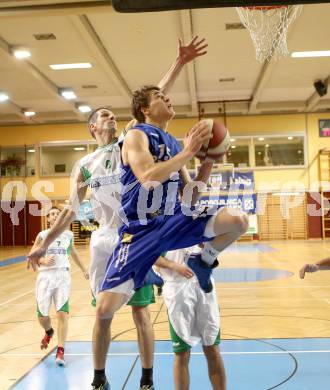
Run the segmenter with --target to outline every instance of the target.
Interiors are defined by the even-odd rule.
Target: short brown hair
[[[141,88],[135,91],[134,91],[133,95],[132,104],[132,113],[133,115],[139,123],[145,123],[145,116],[143,112],[142,113],[142,108],[145,108],[149,106],[150,99],[150,95],[152,91],[160,91],[159,87],[155,85],[146,85]]]
[[[110,107],[100,107],[95,109],[89,114],[87,122],[89,132],[95,140],[95,137],[93,133],[92,133],[90,129],[90,125],[95,123],[97,119],[98,115],[98,112],[101,110],[106,110],[111,111]]]

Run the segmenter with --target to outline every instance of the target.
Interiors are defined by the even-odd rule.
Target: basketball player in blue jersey
[[[185,136],[183,151],[176,139],[166,132],[168,122],[174,115],[174,111],[169,100],[157,86],[146,86],[135,92],[133,99],[133,113],[139,124],[128,132],[122,144],[122,156],[123,172],[121,178],[123,189],[121,214],[125,216],[126,222],[120,229],[120,242],[112,255],[101,290],[107,290],[120,287],[120,292],[127,293],[131,289],[140,287],[147,272],[162,252],[188,247],[205,241],[204,249],[201,254],[194,258],[189,259],[188,263],[195,273],[204,292],[210,292],[212,288],[210,278],[213,267],[217,265],[217,255],[248,229],[248,219],[246,215],[235,210],[227,208],[218,210],[196,207],[192,206],[198,200],[200,183],[193,187],[185,165],[199,150],[201,146],[211,135],[206,123],[202,121],[196,124]],[[211,163],[204,162],[194,181],[206,183],[211,171]],[[100,315],[107,316],[107,309],[111,314],[114,304],[105,295],[100,310]],[[179,199],[179,188],[183,191],[183,203]],[[186,202],[190,196],[190,205]]]
[[[174,114],[170,101],[158,87],[150,86],[135,92],[133,100],[133,113],[139,124],[128,131],[121,146],[123,170],[121,177],[122,186],[121,215],[125,221],[119,230],[119,243],[110,258],[97,303],[96,315],[99,326],[94,338],[94,362],[95,373],[104,372],[105,363],[109,340],[109,328],[114,314],[127,300],[131,295],[133,290],[141,287],[146,274],[161,254],[167,251],[188,247],[205,242],[202,253],[189,258],[188,265],[195,273],[202,289],[206,292],[212,291],[211,273],[216,264],[218,254],[248,229],[248,220],[246,215],[224,207],[220,211],[191,207],[187,199],[194,203],[198,200],[199,190],[208,180],[213,164],[204,161],[195,179],[195,186],[190,184],[189,174],[185,166],[199,151],[203,143],[211,137],[210,130],[204,122],[199,122],[186,134],[183,151],[175,138],[166,132],[167,124]],[[179,187],[183,190],[182,204],[179,200]]]

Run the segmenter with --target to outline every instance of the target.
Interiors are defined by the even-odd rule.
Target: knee
[[[151,325],[149,312],[147,306],[143,307],[134,307],[133,305],[132,309],[132,313],[134,322],[137,328],[143,330]]]
[[[100,303],[102,304],[98,304],[96,310],[96,317],[101,320],[105,320],[112,319],[112,318],[114,314],[108,307],[107,305],[103,303],[104,304]]]
[[[248,229],[249,225],[249,220],[247,215],[246,214],[243,214],[239,215],[233,216],[233,221],[236,230],[240,235],[245,233]]]
[[[190,350],[186,351],[180,352],[175,353],[175,359],[178,365],[179,364],[181,366],[188,366],[190,358]]]
[[[67,319],[68,315],[68,313],[63,311],[59,311],[58,310],[57,315],[58,320],[65,321]]]

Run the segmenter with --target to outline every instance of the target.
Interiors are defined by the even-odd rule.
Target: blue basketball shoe
[[[213,289],[213,285],[211,281],[212,270],[219,264],[217,259],[212,265],[208,265],[207,263],[202,260],[200,252],[197,254],[191,254],[188,260],[187,264],[192,270],[195,274],[198,280],[200,286],[202,290],[206,293],[210,293]]]

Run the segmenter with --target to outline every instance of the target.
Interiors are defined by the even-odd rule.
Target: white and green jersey
[[[118,227],[121,223],[118,214],[120,206],[120,190],[121,186],[120,179],[121,172],[120,149],[117,143],[112,143],[108,145],[99,147],[94,152],[87,155],[82,158],[79,163],[79,167],[85,182],[91,189],[91,202],[93,211],[96,219],[101,226]]]
[[[69,230],[65,230],[62,234],[57,237],[49,246],[46,253],[45,258],[55,254],[55,264],[52,266],[40,266],[38,270],[46,270],[60,268],[70,268],[69,256],[70,256],[73,244],[73,232]],[[39,232],[38,236],[41,240],[45,239],[49,232],[49,229]]]

